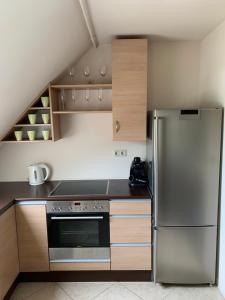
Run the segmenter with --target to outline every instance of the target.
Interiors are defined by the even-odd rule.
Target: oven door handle
[[[66,217],[53,217],[55,216],[51,217],[51,220],[102,220],[103,218],[103,216],[82,216],[76,217],[77,216],[72,217],[74,216]]]

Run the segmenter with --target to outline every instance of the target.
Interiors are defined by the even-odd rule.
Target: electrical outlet
[[[126,157],[127,155],[127,150],[125,149],[121,149],[117,150],[114,150],[114,156],[117,157]]]
[[[120,157],[121,155],[120,150],[114,150],[114,156],[116,157]]]
[[[127,150],[126,149],[122,149],[121,151],[120,149],[120,156],[122,157],[126,157],[127,155]]]

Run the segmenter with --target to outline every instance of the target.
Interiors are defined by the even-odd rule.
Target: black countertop
[[[53,196],[49,197],[50,192],[58,185],[60,181],[50,181],[38,186],[32,186],[27,182],[0,182],[0,215],[17,201],[42,200],[54,201],[55,200],[66,200],[70,199],[79,200],[95,200],[118,199],[150,199],[150,195],[147,187],[143,186],[135,187],[130,187],[128,184],[128,180],[124,179],[112,179],[114,180],[109,180],[109,182],[107,194],[101,195],[89,195],[71,196],[67,197],[63,196],[63,198]]]

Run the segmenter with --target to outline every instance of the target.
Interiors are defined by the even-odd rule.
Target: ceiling
[[[88,4],[98,38],[100,42],[106,42],[110,41],[112,37],[119,35],[146,35],[157,39],[186,40],[196,40],[201,39],[222,22],[225,18],[225,0],[109,0],[88,0]]]

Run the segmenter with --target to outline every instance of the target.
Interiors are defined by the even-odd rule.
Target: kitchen
[[[220,161],[222,115],[223,99],[222,70],[225,65],[223,57],[224,43],[223,5],[220,1],[215,5],[199,1],[196,14],[203,8],[207,10],[202,18],[207,21],[202,28],[199,23],[185,19],[185,9],[174,0],[180,13],[184,16],[183,20],[176,20],[177,24],[193,25],[186,31],[171,27],[169,34],[162,25],[146,32],[139,15],[139,23],[132,23],[133,14],[128,10],[124,16],[131,27],[118,29],[112,13],[122,4],[111,2],[108,8],[102,1],[100,6],[92,1],[65,1],[64,5],[58,2],[50,6],[41,1],[37,8],[37,15],[32,20],[27,17],[31,4],[24,3],[19,10],[20,20],[18,28],[9,22],[13,8],[4,23],[28,45],[32,41],[29,36],[20,35],[24,24],[33,24],[37,35],[40,29],[34,25],[47,26],[52,32],[52,43],[43,58],[37,53],[40,66],[33,60],[30,70],[21,72],[14,83],[14,89],[7,89],[7,76],[23,66],[8,61],[5,67],[6,73],[3,79],[1,121],[1,133],[2,141],[0,149],[0,185],[1,229],[6,222],[5,217],[10,217],[10,225],[0,235],[2,245],[12,243],[14,249],[11,258],[12,272],[0,273],[3,293],[1,297],[14,297],[18,299],[41,297],[45,290],[49,299],[57,299],[57,293],[63,298],[103,298],[129,299],[157,297],[161,299],[193,298],[222,299],[219,291],[224,292],[224,254],[223,181],[219,178],[220,167],[223,175],[223,165]],[[207,283],[214,287],[194,287],[154,285],[157,267],[154,263],[155,249],[163,250],[164,246],[157,247],[154,238],[157,190],[152,182],[153,198],[147,186],[128,186],[128,180],[131,163],[135,157],[154,162],[156,128],[154,119],[146,126],[147,112],[156,109],[154,117],[159,119],[158,129],[162,130],[160,118],[167,108],[175,110],[179,120],[192,125],[193,139],[187,134],[187,128],[179,135],[173,133],[183,129],[173,123],[166,133],[171,129],[172,153],[165,152],[170,158],[180,142],[190,146],[190,161],[178,166],[190,172],[199,166],[198,161],[210,163],[208,167],[204,165],[201,176],[193,171],[193,186],[198,179],[202,179],[198,193],[204,189],[201,195],[212,195],[214,190],[215,201],[207,200],[196,214],[197,226],[220,225],[220,233],[213,235],[205,246],[211,252],[200,250],[200,256],[194,256],[197,260],[203,256],[210,260],[205,269],[215,273],[210,279],[201,277],[186,283],[195,284]],[[35,186],[28,184],[28,166],[35,165],[41,161],[49,167],[50,173],[46,183]],[[36,54],[20,43],[15,44],[21,51],[20,61],[27,61]],[[141,9],[143,17],[148,17],[154,10],[152,4],[143,2],[142,9],[135,0],[132,8]],[[70,242],[65,229],[70,232],[76,228],[80,240]],[[177,168],[164,169],[165,176],[176,176]],[[200,219],[209,208],[213,222]],[[60,24],[59,19],[49,20],[50,11],[64,20],[65,25]],[[140,71],[132,74],[129,68],[134,63],[139,63]],[[48,37],[44,34],[36,42],[48,43]],[[61,38],[59,43],[53,33],[56,27]],[[8,265],[1,259],[0,269],[6,270]],[[170,36],[169,40],[152,37],[157,33],[163,37]],[[221,197],[220,220],[217,213],[217,207]],[[87,8],[89,13],[89,27],[85,24]],[[194,125],[200,122],[204,127],[204,132]],[[171,192],[167,186],[166,194],[172,193],[177,188],[174,184]],[[194,267],[193,263],[186,265],[185,272]],[[59,218],[74,217],[82,219],[59,220]],[[43,115],[49,114],[49,121],[45,123]],[[153,168],[149,176],[151,186],[151,175],[158,171]],[[74,31],[79,39],[79,46],[74,38]],[[186,3],[190,14],[194,8]],[[36,115],[37,119],[33,123],[30,115]],[[3,51],[10,52],[6,42]],[[46,109],[44,102],[46,96],[49,102]],[[89,227],[84,217],[91,218]],[[203,108],[209,108],[211,118]],[[171,272],[177,260],[168,268]],[[169,283],[169,278],[157,282]],[[166,29],[173,22],[166,21]],[[162,142],[169,142],[165,134]],[[164,7],[159,2],[159,6],[165,14]],[[171,244],[167,252],[172,255]],[[16,130],[23,136],[16,137]],[[184,205],[188,202],[184,193]],[[78,294],[83,288],[86,294]],[[89,248],[100,250],[88,252]],[[219,267],[215,267],[216,256]],[[197,205],[194,200],[188,204]],[[193,247],[191,240],[187,247]],[[3,254],[9,252],[3,247]],[[62,252],[60,248],[71,249]],[[180,283],[177,277],[173,283]],[[87,243],[85,247],[79,247],[83,243]],[[197,142],[190,144],[195,137]],[[202,178],[204,171],[208,176]],[[178,164],[179,150],[176,155]],[[77,22],[75,28],[72,22]],[[219,186],[221,182],[221,196]]]

